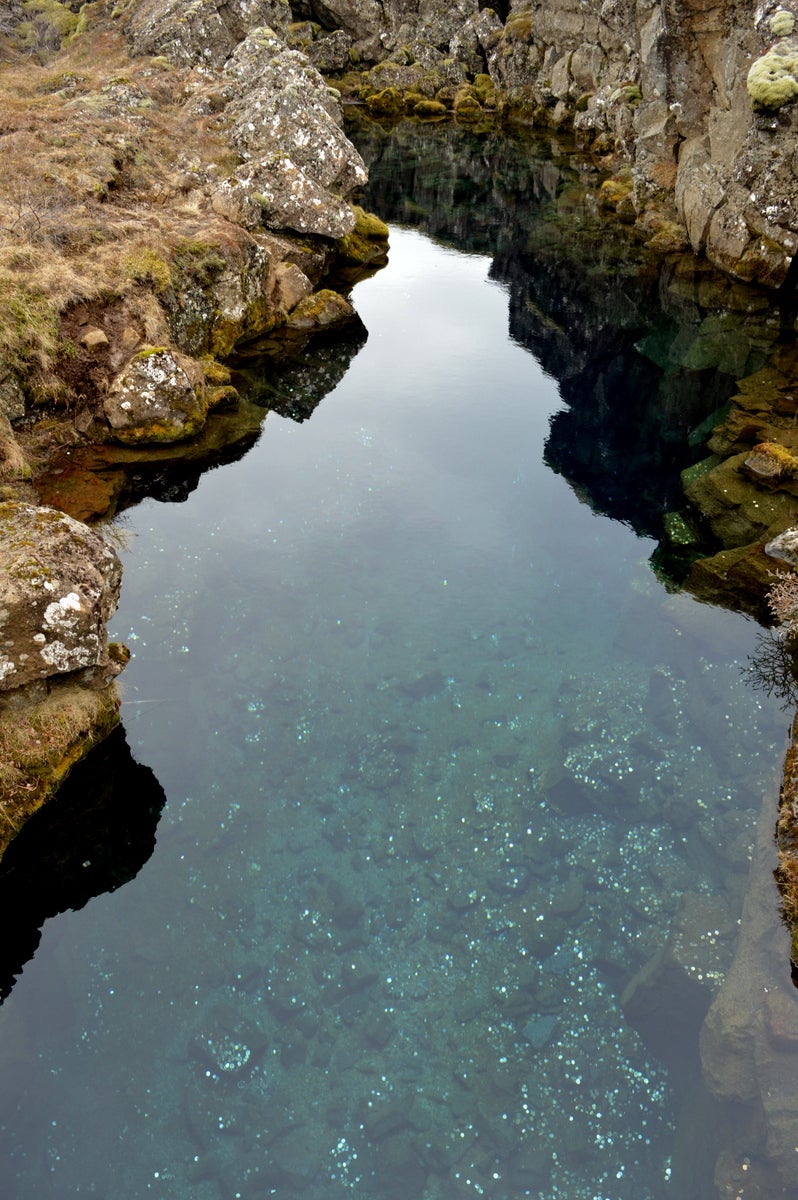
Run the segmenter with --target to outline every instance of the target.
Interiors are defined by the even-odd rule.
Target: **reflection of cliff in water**
[[[78,910],[96,895],[113,891],[133,879],[154,851],[156,829],[166,797],[153,772],[133,759],[121,725],[73,770],[54,798],[28,821],[4,854],[0,868],[0,910],[4,932],[0,968],[0,1002],[8,995],[24,963],[34,955],[41,937],[41,927],[48,918],[69,909]]]
[[[411,225],[462,250],[492,256],[491,277],[508,286],[510,336],[527,349],[558,382],[568,408],[554,415],[544,457],[594,509],[659,538],[665,511],[682,506],[679,472],[701,456],[707,421],[731,396],[735,379],[761,366],[779,333],[771,298],[727,281],[690,256],[657,257],[646,251],[630,228],[601,213],[596,199],[600,176],[591,160],[550,139],[511,140],[506,134],[474,133],[451,125],[422,127],[407,123],[388,133],[372,125],[352,134],[370,166],[371,180],[365,202],[385,219]]]
[[[84,521],[112,516],[148,498],[170,503],[184,502],[197,487],[206,471],[238,461],[255,445],[262,432],[265,408],[296,421],[307,420],[321,401],[339,383],[368,336],[362,323],[355,317],[344,331],[303,339],[292,347],[278,330],[270,344],[264,344],[258,355],[240,361],[233,379],[242,398],[232,409],[212,413],[199,436],[180,444],[127,446],[106,443],[68,448],[52,456],[47,469],[35,481],[40,500]]]

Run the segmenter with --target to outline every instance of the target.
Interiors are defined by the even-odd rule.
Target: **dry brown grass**
[[[0,359],[22,377],[34,402],[63,398],[57,359],[63,349],[60,319],[70,307],[81,302],[128,303],[148,339],[163,333],[166,321],[156,298],[163,292],[163,272],[140,269],[145,258],[168,266],[178,244],[195,234],[202,216],[185,210],[186,178],[201,180],[227,171],[235,159],[214,116],[197,115],[202,104],[186,107],[186,95],[196,98],[207,84],[188,70],[173,68],[163,59],[131,59],[102,2],[88,7],[87,27],[43,65],[25,55],[5,64],[0,77],[0,285]]]
[[[0,710],[0,854],[32,813],[55,791],[73,765],[118,722],[119,695],[114,684],[100,691],[90,691],[75,684],[63,683],[57,685],[40,703]]]

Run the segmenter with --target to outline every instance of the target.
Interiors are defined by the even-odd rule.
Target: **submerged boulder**
[[[3,534],[0,544],[0,692],[50,677],[89,668],[96,669],[103,683],[120,669],[109,657],[105,624],[117,607],[122,570],[118,555],[101,538],[84,525],[53,509],[10,501],[0,505],[0,524]]]

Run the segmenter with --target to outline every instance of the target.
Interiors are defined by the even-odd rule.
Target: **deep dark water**
[[[145,501],[125,518],[126,593],[113,629],[136,653],[124,676],[126,737],[167,794],[154,853],[126,886],[52,920],[1,1012],[0,1195],[27,1200],[64,1196],[454,1200],[464,1197],[611,1200],[714,1198],[712,1173],[721,1124],[699,1081],[698,1029],[734,955],[760,806],[775,798],[785,719],[748,686],[743,668],[756,636],[752,623],[664,590],[647,562],[692,430],[724,399],[734,375],[759,362],[773,329],[752,295],[735,337],[713,334],[693,281],[658,275],[653,264],[602,234],[580,190],[580,163],[508,144],[459,147],[445,137],[401,147],[378,142],[369,205],[418,229],[393,228],[390,266],[354,295],[369,335],[345,374],[331,362],[325,401],[305,368],[265,381],[290,401],[243,460],[208,473],[180,505]]]

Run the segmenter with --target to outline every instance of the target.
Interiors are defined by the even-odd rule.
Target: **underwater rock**
[[[259,1064],[268,1044],[268,1038],[254,1021],[243,1015],[232,1005],[217,1004],[204,1020],[201,1028],[191,1039],[189,1048],[192,1056],[200,1063],[209,1077],[235,1079],[246,1073],[251,1073]]]

